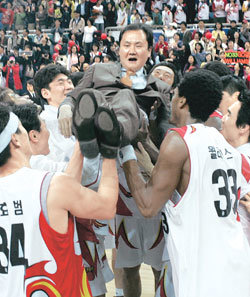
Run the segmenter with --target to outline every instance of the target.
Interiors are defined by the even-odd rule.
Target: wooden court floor
[[[151,270],[150,266],[142,264],[140,271],[141,278],[142,284],[142,292],[141,297],[154,297],[154,283],[152,270]],[[112,280],[112,281],[106,284],[108,292],[107,291],[106,297],[111,297],[115,296],[115,287],[114,280]],[[111,250],[106,250],[107,257],[109,262],[110,263],[111,263],[111,255]],[[111,268],[111,264],[110,265]]]

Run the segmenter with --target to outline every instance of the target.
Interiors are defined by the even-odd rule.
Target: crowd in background
[[[33,78],[36,71],[45,65],[52,63],[62,63],[69,71],[84,73],[91,64],[115,62],[119,60],[118,52],[119,44],[115,38],[104,32],[106,27],[123,27],[130,23],[143,23],[161,28],[163,33],[157,35],[151,59],[148,64],[148,71],[154,64],[165,60],[173,62],[177,69],[180,76],[193,69],[202,67],[206,63],[212,60],[218,60],[225,63],[226,51],[249,51],[250,45],[249,23],[250,19],[250,1],[228,0],[201,1],[193,0],[130,0],[124,1],[114,0],[81,0],[77,1],[69,0],[41,0],[37,1],[27,0],[2,0],[0,6],[0,86],[10,88],[22,96],[27,90],[27,82]],[[248,82],[249,66],[238,63],[234,65],[228,65],[236,75],[242,77]],[[207,29],[206,23],[215,23],[214,29]],[[222,25],[226,22],[230,24],[230,28],[225,31]],[[191,28],[186,24],[194,24]]]

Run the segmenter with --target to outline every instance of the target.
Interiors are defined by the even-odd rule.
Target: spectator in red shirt
[[[6,74],[6,87],[10,88],[11,89],[16,93],[20,95],[23,88],[20,77],[19,72],[20,74],[20,68],[18,63],[16,63],[15,58],[14,56],[11,56],[8,61],[6,65],[3,68],[3,72],[7,73]]]
[[[7,8],[3,8],[1,5],[3,4],[0,4],[0,12],[2,12],[3,13],[1,23],[2,21],[3,28],[7,30],[10,30],[13,23],[14,17],[14,10],[13,12],[11,3],[8,2],[7,4]]]
[[[164,35],[162,34],[160,34],[158,40],[158,41],[155,45],[155,51],[158,55],[159,50],[161,49],[163,50],[163,54],[167,59],[168,55],[168,44],[164,39]]]

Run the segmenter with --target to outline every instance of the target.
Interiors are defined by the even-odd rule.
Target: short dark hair
[[[246,85],[244,81],[244,80],[239,77],[232,75],[221,76],[221,80],[223,87],[223,91],[225,91],[231,95],[233,95],[236,91],[241,92],[245,90],[246,89]]]
[[[187,27],[187,23],[183,21],[179,24],[182,25],[182,24],[186,26],[184,27]]]
[[[27,84],[32,85],[34,88],[34,80],[33,79],[29,79],[27,82]]]
[[[231,70],[226,65],[219,61],[212,61],[208,63],[203,67],[203,69],[212,71],[213,72],[220,76],[220,77],[223,76],[232,74]]]
[[[236,125],[238,128],[245,125],[250,125],[250,91],[248,90],[244,90],[246,91],[241,92],[238,98],[241,103],[241,107],[238,113],[237,119],[236,121]],[[248,142],[250,142],[250,133],[249,135]]]
[[[94,23],[94,19],[91,17],[87,19],[89,20],[87,21],[90,21],[91,25],[95,24]]]
[[[223,26],[222,22],[217,21],[215,24],[215,31],[217,29],[216,26],[218,24],[222,25],[221,26],[221,32],[223,30]]]
[[[49,89],[49,85],[54,79],[54,78],[60,74],[64,74],[68,77],[69,77],[69,73],[67,69],[61,65],[59,64],[49,64],[47,65],[38,71],[36,73],[34,77],[34,85],[35,91],[38,97],[42,99],[45,99],[42,97],[41,90],[44,88]]]
[[[12,98],[12,93],[14,96],[14,92],[10,89],[8,88],[4,88],[0,87],[0,103],[4,105],[10,105],[14,104],[14,102]]]
[[[152,48],[153,46],[153,33],[150,27],[147,25],[140,23],[136,23],[138,24],[132,24],[128,25],[124,28],[121,30],[119,38],[119,45],[121,41],[124,34],[125,33],[129,31],[136,31],[141,30],[146,34],[146,38],[148,43],[148,48]]]
[[[104,58],[104,57],[108,59],[109,61],[113,61],[113,59],[109,54],[105,54],[107,55],[103,56],[103,60]]]
[[[41,130],[41,122],[39,118],[39,111],[36,105],[31,103],[27,103],[29,104],[25,104],[13,105],[12,110],[16,115],[17,115],[26,131],[29,132],[32,130],[34,130],[40,132]]]
[[[75,87],[83,77],[84,76],[84,72],[80,72],[80,71],[78,72],[74,72],[70,74],[70,79],[71,79],[74,86]]]
[[[209,117],[218,107],[221,101],[222,97],[222,84],[220,80],[218,75],[210,71],[201,69],[197,69],[197,70],[186,73],[183,79],[180,83],[178,87],[180,97],[185,97],[188,105],[191,116],[195,119],[205,122]]]
[[[10,107],[2,104],[0,104],[0,134],[1,134],[8,123],[10,116]],[[10,149],[10,144],[8,144],[6,148],[0,153],[0,167],[1,167],[6,164],[8,160],[11,156]],[[20,133],[20,131],[18,127],[16,133]]]

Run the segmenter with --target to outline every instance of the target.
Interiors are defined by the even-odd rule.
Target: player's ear
[[[20,148],[21,146],[21,144],[18,138],[18,134],[14,133],[15,134],[12,134],[11,138],[11,142],[14,146],[16,148]]]
[[[180,97],[179,103],[179,107],[182,108],[186,105],[186,98],[184,97]]]
[[[48,99],[49,99],[50,93],[48,89],[44,88],[41,89],[41,94],[43,98]]]
[[[30,132],[28,133],[30,141],[34,143],[37,143],[39,139],[38,138],[38,131],[34,130],[30,130],[32,131],[28,131]]]
[[[249,138],[250,132],[250,125],[246,124],[245,124],[241,126],[240,125],[239,130],[241,135],[248,135],[248,139]]]

